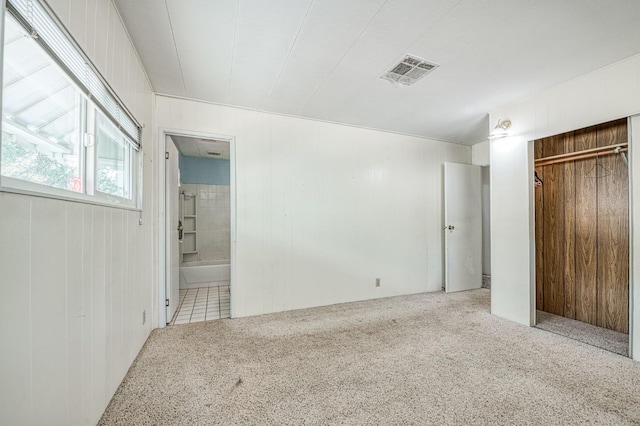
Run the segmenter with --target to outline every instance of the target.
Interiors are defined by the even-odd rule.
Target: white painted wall
[[[446,161],[470,163],[471,147],[407,136],[161,96],[156,96],[156,126],[163,128],[230,135],[236,137],[236,252],[235,279],[232,300],[235,317],[404,294],[440,290],[442,285],[442,163]],[[376,277],[381,277],[381,288],[374,286]]]
[[[151,330],[152,320],[157,317],[153,219],[155,196],[151,164],[154,152],[150,133],[152,101],[150,84],[113,5],[110,0],[51,0],[51,6],[139,121],[148,125],[143,132],[144,166],[144,225],[140,226],[138,212],[0,192],[0,358],[0,425],[47,424],[83,425],[96,423]],[[147,323],[142,325],[142,310],[147,311]]]
[[[532,147],[529,141],[640,113],[640,54],[551,88],[519,103],[502,108],[490,114],[490,125],[495,124],[499,118],[512,120],[511,137],[492,141],[491,146],[492,274],[492,312],[503,317],[528,325],[533,322],[534,260]],[[640,226],[635,225],[632,232],[632,264],[635,269],[632,285],[636,300],[632,323],[633,358],[640,360],[640,324],[638,295],[640,291]],[[632,212],[634,219],[638,213],[640,174],[636,173],[632,175]],[[632,163],[640,164],[640,155],[632,148]],[[634,129],[635,143],[639,143],[638,133]]]
[[[472,164],[477,165],[484,166],[488,166],[490,163],[490,143],[487,139],[487,141],[482,142],[472,145]]]

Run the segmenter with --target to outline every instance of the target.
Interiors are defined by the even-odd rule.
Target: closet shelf
[[[185,218],[195,218],[198,216],[194,215],[184,215]]]

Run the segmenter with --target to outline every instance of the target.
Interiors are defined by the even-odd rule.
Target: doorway
[[[628,142],[627,119],[622,119],[534,141],[535,167],[535,202],[536,326],[560,334],[627,356],[629,347],[629,201]]]
[[[160,245],[161,275],[159,290],[161,301],[159,326],[181,324],[227,318],[232,316],[235,249],[235,159],[233,138],[228,136],[166,131],[160,131],[164,147],[161,171],[163,175],[160,205],[164,207],[160,213],[161,232]]]
[[[445,252],[444,265],[444,289],[446,293],[482,288],[482,224],[481,175],[480,167],[476,165],[444,162],[443,166],[444,200],[444,248]]]

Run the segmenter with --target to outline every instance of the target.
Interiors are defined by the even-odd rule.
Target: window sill
[[[84,194],[42,186],[9,178],[3,176],[0,179],[0,193],[10,193],[28,196],[52,199],[106,207],[131,211],[142,212],[142,209],[132,204],[127,204],[110,201],[106,199]],[[12,186],[6,186],[8,182]]]

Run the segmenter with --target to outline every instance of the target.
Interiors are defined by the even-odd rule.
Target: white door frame
[[[167,254],[166,239],[166,186],[166,168],[165,157],[167,136],[179,136],[227,141],[230,145],[230,276],[230,291],[231,295],[230,308],[230,317],[235,317],[236,298],[234,296],[235,272],[236,244],[236,178],[235,137],[230,135],[185,130],[181,129],[159,128],[157,138],[159,150],[157,159],[158,165],[158,188],[157,192],[158,198],[158,251],[157,255],[158,263],[158,280],[157,284],[158,294],[158,328],[164,328],[167,323],[165,302],[166,298],[166,258]]]
[[[637,154],[633,142],[640,143],[640,129],[635,128],[634,124],[640,124],[640,115],[633,115],[627,118],[628,150],[627,154],[628,162],[629,194],[629,335],[629,357],[640,362],[640,339],[637,338],[638,327],[640,327],[640,311],[635,311],[640,308],[640,287],[635,281],[634,265],[636,265],[638,253],[634,252],[634,242],[638,240],[637,233],[639,231],[634,228],[634,217],[638,212],[634,205],[635,198],[634,195],[634,158]]]
[[[170,137],[165,137],[165,150],[169,155],[165,162],[165,239],[166,254],[165,258],[166,266],[165,272],[166,290],[166,298],[170,300],[165,309],[167,310],[166,318],[168,322],[172,319],[179,307],[179,285],[180,245],[178,225],[180,219],[179,210],[180,175],[179,162],[179,152],[176,145]]]

